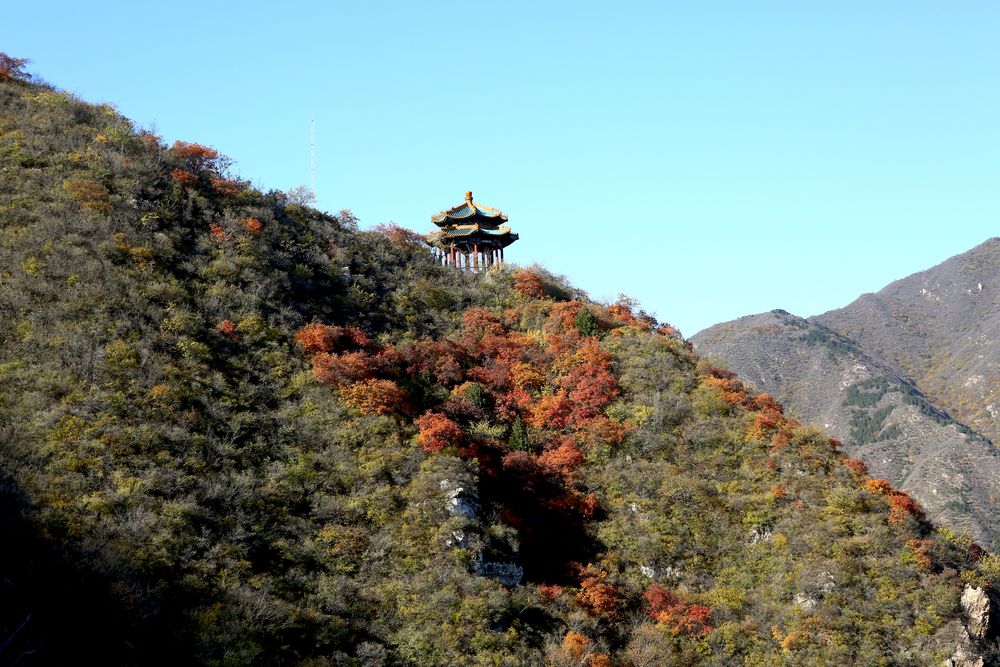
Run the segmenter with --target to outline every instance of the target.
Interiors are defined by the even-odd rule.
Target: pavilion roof
[[[516,233],[512,233],[509,227],[503,226],[492,228],[484,228],[476,224],[471,224],[446,228],[425,236],[428,243],[438,246],[443,246],[453,243],[458,243],[462,245],[480,241],[486,242],[490,245],[505,247],[520,238]]]
[[[443,211],[436,215],[431,216],[431,220],[440,227],[449,227],[455,225],[468,225],[473,223],[488,227],[497,227],[500,223],[509,221],[507,216],[499,210],[473,202],[472,192],[466,192],[465,202],[459,205]]]

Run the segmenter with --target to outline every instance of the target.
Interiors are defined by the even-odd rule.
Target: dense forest
[[[165,143],[106,105],[86,104],[8,64],[0,73],[0,525],[0,664],[551,665],[939,665],[962,645],[990,656],[989,646],[969,644],[959,598],[968,585],[989,590],[1000,582],[1000,562],[960,533],[930,525],[912,499],[840,452],[838,442],[788,417],[771,397],[747,391],[733,374],[698,359],[677,331],[648,317],[633,301],[599,304],[542,268],[501,267],[473,275],[438,266],[415,233],[391,225],[364,232],[350,213],[321,214],[295,193],[260,192],[234,176],[224,155],[199,143]]]

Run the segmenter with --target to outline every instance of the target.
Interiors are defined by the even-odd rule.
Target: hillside
[[[780,311],[745,317],[712,327],[691,338],[698,352],[719,360],[738,372],[740,376],[786,403],[797,418],[820,425],[827,433],[844,442],[846,451],[866,462],[873,473],[911,492],[935,520],[973,535],[980,543],[997,547],[1000,542],[1000,515],[997,511],[997,500],[1000,496],[1000,453],[988,440],[959,423],[934,406],[895,365],[865,352],[861,346],[821,325]]]
[[[280,192],[260,193],[232,174],[225,158],[209,147],[179,141],[168,147],[105,105],[89,105],[53,88],[11,78],[0,83],[0,527],[8,539],[0,555],[0,664],[576,665],[585,666],[852,664],[938,665],[953,655],[995,657],[990,631],[967,619],[968,600],[983,601],[1000,583],[1000,561],[955,531],[935,528],[912,499],[840,452],[827,436],[786,416],[770,396],[749,392],[731,373],[699,359],[679,336],[626,303],[599,304],[540,269],[505,268],[469,275],[437,265],[415,235],[397,227],[361,232],[351,214],[325,215]]]
[[[900,367],[936,405],[995,442],[1000,442],[1000,237],[992,239],[937,266],[894,282],[875,294],[865,294],[846,307],[817,316],[811,320],[835,330]]]

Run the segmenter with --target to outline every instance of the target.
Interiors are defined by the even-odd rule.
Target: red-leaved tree
[[[31,60],[12,57],[4,52],[0,52],[0,81],[18,80],[25,81],[31,79],[30,75],[26,73],[24,68]]]
[[[463,431],[456,423],[443,414],[431,412],[427,412],[415,421],[416,426],[420,429],[420,440],[422,448],[426,451],[431,452],[439,451],[448,446],[457,446],[461,444],[463,436]]]

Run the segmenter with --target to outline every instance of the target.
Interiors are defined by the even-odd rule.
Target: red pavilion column
[[[473,248],[473,270],[478,272],[479,268],[478,244],[474,243]]]

